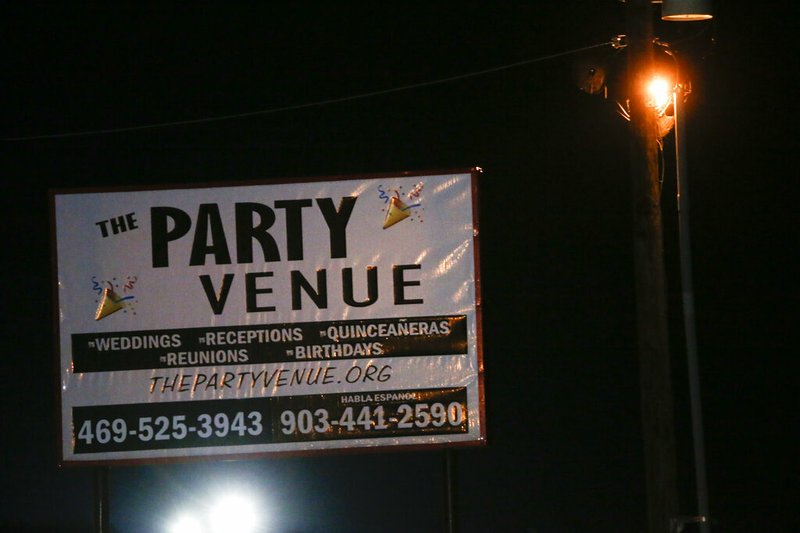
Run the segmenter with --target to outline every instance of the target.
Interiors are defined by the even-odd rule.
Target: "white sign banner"
[[[55,233],[62,459],[64,463],[137,461],[196,456],[236,456],[363,447],[481,444],[485,439],[480,331],[475,171],[317,181],[148,190],[56,191],[51,194]]]

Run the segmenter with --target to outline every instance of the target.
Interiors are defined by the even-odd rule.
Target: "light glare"
[[[258,519],[255,507],[252,501],[240,495],[225,496],[218,501],[211,510],[209,523],[211,533],[252,533],[256,531]]]
[[[199,520],[189,515],[182,515],[175,520],[170,526],[169,533],[202,533],[203,530],[202,525]]]

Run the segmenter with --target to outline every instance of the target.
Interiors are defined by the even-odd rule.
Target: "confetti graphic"
[[[392,197],[389,206],[386,212],[386,215],[384,220],[383,229],[386,229],[403,220],[409,217],[408,208],[402,201],[395,197]]]
[[[108,280],[101,280],[96,276],[92,276],[91,281],[91,289],[99,298],[95,300],[97,307],[95,314],[95,320],[98,321],[120,311],[126,314],[136,315],[136,302],[135,297],[132,293],[138,280],[137,276],[125,276],[124,281],[115,277]],[[124,296],[119,296],[121,291]]]
[[[414,221],[423,223],[422,215],[423,209],[421,199],[421,194],[424,187],[424,183],[419,181],[403,199],[403,187],[393,188],[384,188],[382,184],[377,187],[378,197],[385,207],[381,209],[384,212],[383,229],[386,229],[404,220]]]

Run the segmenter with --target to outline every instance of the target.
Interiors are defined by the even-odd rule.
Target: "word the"
[[[109,226],[113,235],[131,230],[138,229],[137,221],[134,217],[136,213],[127,213],[129,214],[119,216],[109,219],[100,221],[95,223],[100,229],[102,237],[105,238],[109,236]]]

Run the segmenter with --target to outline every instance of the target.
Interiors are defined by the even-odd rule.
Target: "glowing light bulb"
[[[656,109],[661,110],[666,109],[672,98],[672,88],[670,84],[666,79],[657,76],[650,81],[647,87],[647,94],[649,98],[648,105]]]

